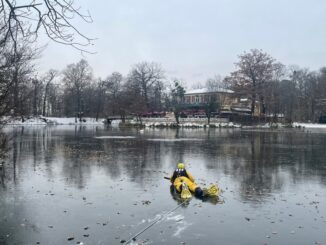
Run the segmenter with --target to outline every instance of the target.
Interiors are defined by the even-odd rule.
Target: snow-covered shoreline
[[[292,125],[293,127],[298,128],[311,128],[322,129],[326,129],[326,124],[309,123],[302,123],[294,122]]]
[[[177,124],[172,122],[148,122],[144,123],[145,128],[146,127],[169,128],[173,128],[177,127],[184,128],[210,128],[208,127],[215,128],[222,128],[220,127],[227,128],[241,128],[241,126],[240,124],[236,124],[232,122],[223,123],[225,122],[217,123],[211,123],[208,125],[209,124],[190,122],[186,122]]]
[[[178,125],[172,120],[159,120],[159,121],[155,118],[152,119],[148,118],[140,125],[139,121],[131,120],[127,122],[127,126],[138,126],[164,128],[172,128],[176,127],[187,128],[249,128],[276,128],[289,127],[289,125],[285,125],[280,123],[274,124],[269,124],[269,123],[250,126],[245,126],[237,123],[229,122],[213,122],[208,125],[202,120],[198,119],[197,121],[193,119],[185,120]],[[51,125],[96,125],[94,126],[106,124],[106,120],[102,118],[97,120],[94,118],[85,117],[80,121],[74,117],[66,117],[62,118],[56,117],[34,117],[26,118],[23,123],[20,118],[13,118],[7,117],[2,119],[7,126],[33,126],[44,125],[42,126]],[[296,128],[319,129],[326,129],[326,124],[308,123],[304,123],[294,122],[290,127]],[[122,121],[116,120],[111,122],[117,126]]]
[[[10,118],[6,117],[3,121],[5,121],[6,125],[11,126],[31,126],[36,125],[34,126],[41,125],[104,125],[104,119],[99,119],[96,122],[96,118],[82,118],[82,119],[81,123],[78,118],[77,120],[75,117],[68,118],[50,117],[33,117],[25,119],[24,122],[20,119],[16,118]]]

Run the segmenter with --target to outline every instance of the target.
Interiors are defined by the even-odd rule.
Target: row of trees
[[[95,79],[88,61],[82,60],[77,63],[69,65],[61,72],[52,70],[42,76],[37,75],[37,69],[34,65],[34,61],[38,58],[42,50],[37,48],[33,44],[41,30],[53,41],[72,46],[78,50],[84,51],[93,40],[82,34],[71,23],[71,18],[75,17],[87,22],[92,22],[90,15],[81,13],[80,8],[73,1],[53,0],[44,0],[28,1],[24,4],[13,0],[0,1],[0,116],[9,115],[24,117],[32,115],[65,116],[79,116],[80,120],[82,115],[96,117],[112,115],[118,115],[122,117],[129,114],[139,115],[143,112],[150,111],[173,110],[178,121],[185,90],[181,82],[174,80],[168,86],[166,77],[159,64],[146,62],[136,64],[126,76],[116,72],[111,74],[105,79]],[[288,121],[298,120],[307,121],[316,121],[321,114],[325,113],[326,83],[326,67],[316,71],[292,67],[287,68],[269,55],[260,50],[254,49],[239,56],[235,65],[237,69],[224,79],[217,77],[208,80],[205,86],[212,92],[223,83],[225,87],[233,89],[238,97],[244,96],[251,98],[251,114],[254,114],[256,104],[259,102],[262,115],[284,115]],[[218,105],[218,101],[210,101],[204,108],[208,118]]]
[[[87,61],[83,59],[76,63],[68,65],[62,72],[51,70],[42,76],[37,76],[33,64],[36,53],[31,49],[24,48],[16,51],[14,55],[20,57],[19,62],[11,57],[10,53],[3,56],[6,58],[6,67],[0,68],[1,84],[1,116],[5,115],[20,116],[24,121],[24,117],[41,115],[46,116],[78,116],[81,121],[82,116],[100,117],[114,115],[118,115],[123,118],[125,115],[134,114],[139,115],[147,111],[161,110],[166,109],[166,104],[168,99],[168,94],[164,86],[165,74],[159,64],[146,62],[136,64],[132,68],[128,76],[124,76],[118,72],[114,72],[105,79],[95,78],[91,68]]]
[[[68,65],[62,72],[51,70],[41,76],[37,76],[36,69],[33,63],[38,58],[40,51],[28,44],[17,45],[14,53],[9,45],[1,47],[0,68],[0,116],[6,115],[19,116],[23,121],[26,116],[38,115],[49,116],[76,116],[81,120],[82,116],[98,117],[115,116],[124,117],[131,114],[139,116],[144,112],[155,111],[174,111],[177,121],[182,110],[183,97],[186,91],[181,82],[176,80],[169,83],[161,66],[156,63],[144,62],[134,65],[126,77],[117,71],[103,79],[95,78],[91,68],[87,61],[83,59],[76,63]],[[246,97],[251,99],[251,114],[254,115],[255,108],[259,102],[261,116],[272,115],[284,115],[288,121],[317,121],[321,114],[325,113],[326,83],[326,68],[322,68],[318,71],[311,71],[295,67],[286,67],[261,50],[252,50],[239,56],[235,71],[223,79],[219,77],[208,79],[205,85],[210,91],[215,91],[219,87],[229,88],[235,91],[235,97]],[[205,108],[208,119],[218,106],[219,101],[210,101]]]
[[[235,64],[237,69],[224,79],[224,83],[235,91],[238,96],[248,96],[251,100],[251,113],[253,116],[257,101],[260,105],[261,111],[261,115],[284,115],[285,119],[290,122],[295,121],[317,121],[321,115],[326,113],[326,67],[322,68],[318,71],[311,71],[294,66],[286,67],[282,64],[278,62],[268,54],[260,50],[254,49],[249,52],[239,55],[239,61]]]
[[[39,55],[40,51],[33,46],[41,32],[51,40],[62,44],[71,46],[82,52],[87,52],[87,49],[93,40],[83,34],[72,24],[74,19],[80,19],[85,22],[92,22],[90,15],[82,13],[81,8],[75,4],[73,0],[36,0],[24,1],[6,0],[0,2],[0,117],[11,112],[15,114],[26,115],[30,110],[27,105],[31,106],[35,113],[37,101],[36,95],[41,86],[35,74],[35,70],[33,66],[33,60]],[[34,90],[29,88],[34,87]],[[34,92],[34,99],[32,93]]]
[[[64,84],[61,97],[64,103],[61,104],[64,108],[54,108],[50,111],[55,111],[60,116],[82,115],[92,116],[96,118],[113,115],[124,117],[131,114],[139,115],[149,110],[163,110],[163,106],[164,100],[163,95],[165,91],[163,91],[163,85],[164,73],[159,64],[146,62],[135,64],[126,78],[118,72],[114,72],[105,79],[94,79],[92,73],[91,68],[86,60],[82,60],[75,64],[68,65],[62,74],[62,80]]]

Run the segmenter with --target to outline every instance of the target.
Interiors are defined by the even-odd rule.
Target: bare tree
[[[226,77],[226,81],[231,82],[232,86],[235,90],[240,91],[245,94],[249,94],[251,97],[251,114],[254,115],[256,99],[260,101],[262,108],[262,113],[264,114],[266,110],[265,106],[265,102],[264,91],[266,83],[273,80],[274,76],[279,73],[279,71],[283,69],[283,65],[276,62],[274,58],[269,55],[261,50],[256,49],[252,49],[249,53],[245,53],[239,56],[239,60],[236,64],[237,70],[231,73],[230,77]]]
[[[319,71],[318,75],[317,94],[316,103],[316,114],[319,118],[319,122],[325,122],[326,110],[326,67],[322,67]]]
[[[207,123],[210,124],[210,121],[213,113],[216,113],[219,109],[219,108],[225,101],[227,97],[226,93],[226,89],[227,85],[221,75],[216,75],[212,78],[209,78],[206,82],[206,87],[208,93],[210,93],[206,96],[204,101],[203,101],[205,113],[207,118]]]
[[[286,121],[290,123],[291,123],[296,119],[296,113],[298,102],[297,89],[295,83],[291,80],[286,79],[280,82],[279,86],[279,90],[280,110],[284,115]]]
[[[18,42],[17,38],[21,37],[30,39],[31,42],[35,41],[39,34],[40,29],[42,29],[50,39],[58,43],[72,46],[78,50],[85,51],[85,47],[91,44],[92,39],[89,38],[80,32],[73,24],[73,19],[77,17],[85,22],[90,23],[92,20],[89,13],[85,14],[81,14],[81,7],[77,6],[73,0],[27,0],[23,2],[14,0],[2,0],[0,3],[0,31],[3,35],[0,40],[0,46],[9,41],[14,43],[14,47],[16,47]]]
[[[209,126],[212,115],[212,114],[218,110],[219,103],[217,99],[217,95],[215,93],[211,93],[213,94],[210,94],[208,99],[205,103],[204,101],[204,108],[207,119],[207,123]]]
[[[179,120],[181,111],[182,111],[182,106],[184,102],[185,89],[184,88],[181,84],[181,82],[177,80],[174,80],[174,84],[172,89],[171,92],[172,102],[174,115],[176,120],[177,124],[179,124]]]
[[[1,100],[1,101],[7,109],[12,110],[13,114],[22,116],[23,112],[24,112],[23,107],[26,107],[26,99],[28,99],[30,94],[26,87],[28,87],[32,77],[34,73],[34,67],[33,62],[40,54],[41,50],[32,46],[27,42],[25,40],[21,40],[21,44],[16,47],[16,52],[12,52],[10,45],[5,45],[0,48],[0,72],[3,78],[1,82],[3,84],[7,84],[6,88],[10,88],[8,96],[10,99],[5,100]]]
[[[206,83],[205,85],[208,91],[217,91],[222,88],[226,88],[226,83],[225,85],[224,80],[221,75],[216,75],[212,78],[207,79]]]
[[[82,102],[82,98],[84,94],[84,91],[91,82],[93,78],[92,72],[91,68],[86,60],[82,59],[77,63],[68,65],[63,74],[64,75],[63,80],[66,86],[66,94],[68,97],[67,99],[71,101],[74,105],[74,113],[79,119],[81,122],[82,115],[84,112],[84,105]],[[71,112],[71,108],[67,108],[67,112]],[[69,104],[65,106],[69,106]]]
[[[42,115],[45,116],[47,115],[46,110],[46,104],[48,99],[48,95],[50,87],[50,85],[54,78],[57,76],[58,72],[55,70],[52,69],[48,71],[44,79],[45,86],[44,90],[43,103],[42,111]]]
[[[294,99],[292,103],[295,102],[294,107],[294,114],[291,120],[310,121],[317,121],[319,117],[318,106],[320,99],[324,99],[326,94],[322,92],[322,88],[321,83],[322,72],[318,72],[310,71],[306,68],[302,68],[291,66],[289,69],[290,74],[289,79],[292,83],[294,87],[294,90],[296,98]]]
[[[108,97],[108,102],[111,112],[113,115],[120,114],[121,112],[121,104],[120,106],[121,98],[121,94],[123,90],[123,77],[121,73],[117,72],[113,72],[110,76],[107,77],[106,82],[107,91]]]
[[[39,79],[35,78],[34,78],[31,80],[33,93],[32,99],[33,103],[32,108],[33,115],[35,116],[39,115],[41,98],[42,85],[43,85],[41,81]]]
[[[120,114],[123,121],[124,121],[126,115],[132,115],[136,116],[138,122],[139,121],[141,125],[142,123],[142,114],[146,109],[146,103],[143,96],[132,89],[130,87],[124,86],[124,90],[121,96],[121,101]]]
[[[319,98],[325,98],[326,96],[326,67],[322,67],[319,72],[319,76],[318,89],[319,95],[318,93]]]
[[[164,74],[159,64],[155,63],[142,62],[135,65],[132,70],[129,76],[129,79],[133,87],[138,87],[142,96],[144,97],[145,103],[147,107],[147,109],[151,109],[150,102],[150,93],[153,93],[154,89],[158,83],[162,81],[164,77]]]
[[[4,47],[0,47],[0,99],[0,117],[1,117],[10,111],[10,97],[12,88],[11,77],[11,71],[12,65],[11,61],[7,55],[5,53],[6,51]]]

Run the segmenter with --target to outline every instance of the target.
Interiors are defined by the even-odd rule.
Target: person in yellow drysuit
[[[196,197],[202,197],[203,195],[203,191],[200,187],[199,188],[195,182],[194,178],[190,172],[185,169],[185,164],[183,163],[178,163],[176,168],[170,179],[170,180],[174,187],[177,192],[180,193],[182,198],[190,198],[191,196],[191,192],[190,194],[189,190],[193,193],[194,193]]]

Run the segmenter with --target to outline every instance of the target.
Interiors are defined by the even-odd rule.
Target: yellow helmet
[[[178,169],[185,169],[185,164],[183,163],[178,163],[177,166]]]

